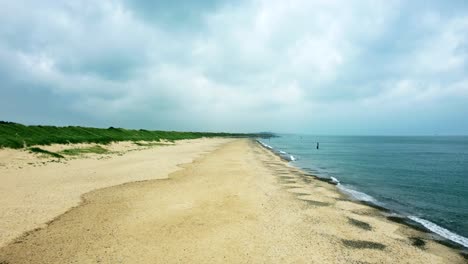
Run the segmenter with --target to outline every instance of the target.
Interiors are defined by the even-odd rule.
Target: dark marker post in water
[[[319,149],[319,142],[317,142],[316,149]]]

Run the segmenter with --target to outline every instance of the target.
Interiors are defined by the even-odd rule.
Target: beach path
[[[225,143],[211,152],[198,158],[164,179],[134,182],[100,189],[85,194],[81,204],[51,221],[46,227],[27,233],[0,249],[0,263],[235,263],[463,263],[464,259],[453,250],[428,240],[423,246],[413,245],[410,236],[419,233],[404,226],[387,220],[374,209],[345,199],[332,185],[315,180],[287,164],[252,140],[240,139]]]

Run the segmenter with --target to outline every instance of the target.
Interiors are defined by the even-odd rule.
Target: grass
[[[147,142],[133,142],[135,145],[140,146],[146,147],[159,146],[163,146],[168,145],[167,143],[151,142],[145,143]]]
[[[162,140],[173,141],[184,139],[193,139],[205,137],[269,137],[274,136],[270,133],[247,134],[233,133],[219,133],[197,132],[159,131],[153,131],[141,129],[137,130],[111,127],[107,129],[75,126],[60,127],[52,126],[26,126],[21,124],[10,122],[0,121],[0,148],[12,148],[17,149],[29,146],[57,144],[82,143],[87,143],[106,144],[119,141],[158,141]]]
[[[62,154],[74,156],[84,154],[88,154],[92,153],[97,154],[105,154],[109,152],[108,150],[98,145],[94,146],[85,148],[76,148],[66,149],[60,152]]]
[[[57,158],[64,158],[64,156],[54,152],[49,151],[36,147],[33,147],[29,148],[29,150],[34,153],[44,154],[47,155]]]

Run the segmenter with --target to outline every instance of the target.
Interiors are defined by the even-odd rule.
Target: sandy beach
[[[82,194],[98,189],[130,182],[167,178],[170,173],[180,169],[179,165],[189,163],[201,155],[216,149],[219,145],[229,141],[229,139],[200,139],[196,140],[183,140],[176,143],[153,147],[140,147],[127,141],[104,146],[114,154],[106,155],[89,155],[63,160],[45,157],[24,151],[0,148],[0,246],[27,231],[37,228],[45,227],[45,224],[80,203]],[[55,151],[77,147],[86,147],[93,144],[77,144],[73,145],[62,145],[40,146],[51,151]]]
[[[335,186],[318,180],[293,167],[251,139],[200,139],[189,140],[152,148],[134,148],[125,145],[119,155],[95,156],[72,159],[65,162],[44,162],[31,154],[15,150],[0,150],[0,264],[27,263],[466,263],[466,259],[455,250],[433,241],[429,234],[389,220],[377,209],[352,201],[337,191]]]

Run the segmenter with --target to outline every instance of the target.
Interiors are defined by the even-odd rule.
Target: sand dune
[[[104,171],[110,170],[106,182],[115,175],[142,174],[139,180],[157,178],[162,179],[128,183],[93,191],[85,194],[81,205],[70,210],[51,222],[44,228],[27,233],[0,249],[0,263],[98,263],[465,263],[464,259],[455,251],[430,240],[426,234],[387,220],[375,209],[350,201],[339,193],[332,185],[312,179],[297,169],[290,167],[276,156],[251,140],[242,139],[229,142],[219,140],[199,145],[213,151],[196,159],[193,163],[187,164],[164,179],[170,170],[176,170],[175,165],[161,165],[162,161],[156,162],[162,153],[155,150],[136,152],[134,158],[127,156],[111,158],[105,164],[93,166]],[[166,161],[177,158],[188,161],[202,151],[191,149],[195,143],[179,146],[186,149],[185,159],[176,154],[167,154]],[[64,166],[62,173],[71,172],[84,160]],[[130,167],[124,172],[118,167],[121,162],[128,162]],[[48,186],[47,192],[55,197],[58,190]],[[41,177],[37,175],[36,183],[42,187]],[[45,191],[39,187],[37,193]],[[77,201],[70,199],[70,205]],[[1,215],[2,220],[9,216]]]

